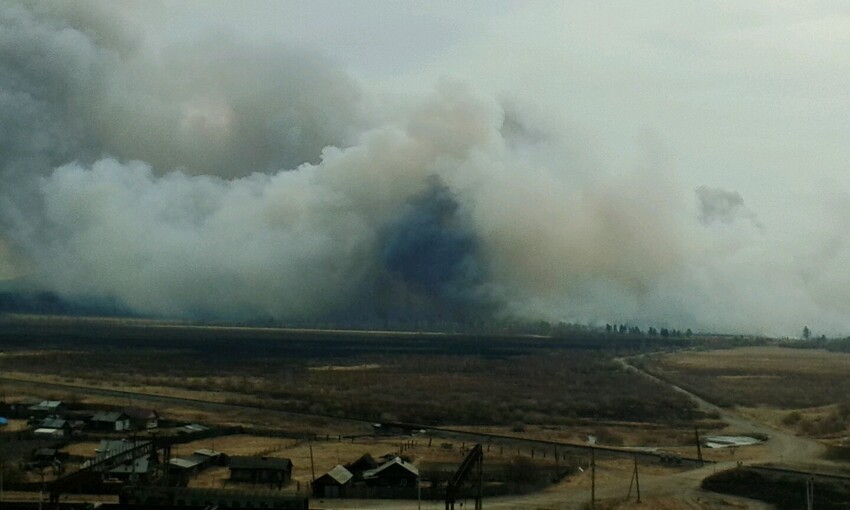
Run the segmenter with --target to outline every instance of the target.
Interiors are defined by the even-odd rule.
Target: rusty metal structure
[[[446,491],[445,510],[454,510],[454,503],[460,498],[464,484],[469,480],[475,490],[474,497],[475,504],[474,510],[482,510],[483,490],[483,448],[481,444],[476,444],[469,452],[453,475],[447,486]]]

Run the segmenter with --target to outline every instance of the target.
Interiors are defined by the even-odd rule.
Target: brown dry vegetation
[[[333,416],[386,421],[398,420],[423,423],[510,424],[562,424],[584,419],[659,422],[687,422],[699,417],[692,403],[664,386],[620,369],[608,353],[578,349],[527,353],[502,357],[373,353],[329,360],[319,366],[368,367],[348,370],[316,370],[312,359],[280,357],[200,357],[191,352],[123,349],[115,351],[25,353],[11,358],[0,358],[0,370],[13,371],[20,377],[50,378],[54,381],[240,403]]]
[[[748,407],[767,406],[788,409],[797,409],[836,404],[845,400],[850,393],[850,354],[829,352],[817,349],[793,349],[778,347],[746,347],[735,349],[708,351],[684,351],[644,358],[643,364],[650,371],[716,403],[727,406],[735,405]]]
[[[774,347],[749,347],[725,350],[705,351],[685,351],[649,357],[637,360],[644,368],[713,402],[725,406],[737,406],[742,413],[761,422],[813,437],[830,437],[845,434],[850,416],[850,354],[816,349]]]

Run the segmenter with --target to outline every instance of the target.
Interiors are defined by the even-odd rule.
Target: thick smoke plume
[[[836,245],[824,272],[800,262],[809,251],[760,227],[738,193],[704,186],[694,194],[680,190],[665,150],[648,137],[629,174],[607,172],[594,160],[595,154],[534,108],[486,97],[460,83],[440,82],[433,93],[399,109],[372,94],[321,56],[285,47],[259,46],[218,34],[174,47],[156,48],[112,10],[76,3],[4,3],[0,14],[0,278],[15,279],[16,285],[55,292],[68,299],[108,299],[136,312],[173,317],[300,320],[476,320],[508,315],[588,323],[625,322],[712,330],[787,333],[805,323],[847,329],[846,273],[840,264],[850,251]]]

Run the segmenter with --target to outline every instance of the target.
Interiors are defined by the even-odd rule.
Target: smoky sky
[[[714,331],[796,335],[805,323],[816,333],[838,334],[850,330],[850,246],[846,241],[847,195],[836,150],[811,116],[850,89],[816,61],[775,85],[774,71],[797,72],[781,42],[785,23],[801,34],[841,34],[822,14],[812,31],[792,18],[737,11],[689,30],[672,21],[632,12],[542,2],[538,12],[506,2],[504,17],[482,4],[443,7],[413,2],[411,19],[387,4],[387,31],[367,30],[379,3],[333,12],[304,4],[220,3],[5,2],[0,11],[0,277],[15,287],[53,292],[69,300],[114,302],[136,314],[192,318],[308,320],[374,318],[458,320],[511,317],[598,324],[612,322]],[[816,53],[820,39],[803,39],[795,48]],[[760,58],[758,67],[730,57],[738,53]],[[802,76],[820,76],[822,88],[808,86]],[[802,144],[804,133],[823,134]]]

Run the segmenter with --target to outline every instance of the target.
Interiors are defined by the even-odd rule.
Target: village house
[[[44,400],[37,404],[28,407],[28,411],[35,417],[60,416],[64,416],[67,411],[67,406],[61,401],[52,401]]]
[[[145,430],[154,429],[158,427],[159,416],[156,410],[150,409],[129,407],[122,410],[129,417],[130,423],[130,427],[134,430]]]
[[[329,498],[346,497],[352,485],[354,478],[353,473],[341,465],[338,465],[317,479],[312,484],[312,489],[314,497],[324,497]]]
[[[292,463],[290,459],[284,458],[256,457],[239,457],[235,456],[230,458],[229,466],[230,470],[230,480],[236,482],[242,482],[258,484],[272,484],[276,485],[280,488],[291,480],[292,468]]]
[[[71,435],[72,429],[70,421],[54,416],[40,420],[32,434],[37,437],[48,437],[52,438],[67,437]]]
[[[225,458],[222,453],[208,449],[201,449],[188,456],[169,459],[169,474],[175,475],[185,480],[212,466],[218,465]]]
[[[130,418],[126,413],[119,411],[102,411],[93,415],[89,422],[90,428],[94,430],[107,431],[124,431],[130,429]]]
[[[413,465],[403,460],[399,457],[396,457],[391,460],[371,470],[364,471],[362,475],[363,479],[368,486],[387,487],[412,487],[417,484],[419,477],[418,469]]]
[[[363,476],[362,477],[363,472],[373,469],[379,466],[379,463],[368,453],[366,453],[356,460],[343,466],[354,475],[356,481],[362,480]]]

